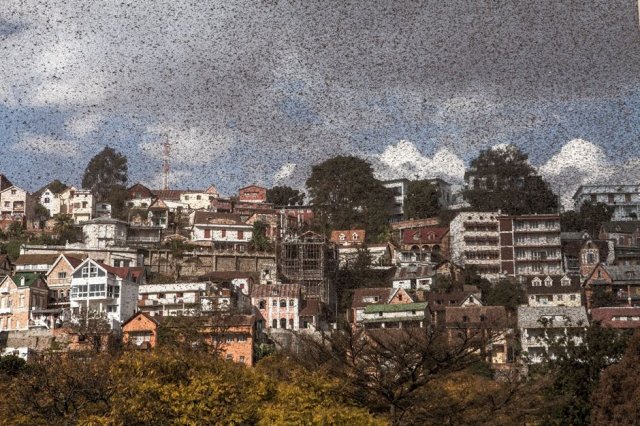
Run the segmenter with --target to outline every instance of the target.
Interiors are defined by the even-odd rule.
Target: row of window
[[[273,299],[272,302],[272,306],[275,307],[284,307],[282,308],[287,307],[287,300],[285,299],[281,299],[278,301],[277,299]],[[264,300],[260,300],[259,303],[259,309],[266,309],[266,301]],[[294,308],[295,304],[295,299],[289,299],[289,306]]]
[[[120,291],[120,287],[116,286],[101,284],[92,284],[86,285],[76,285],[71,288],[71,297],[75,298],[94,297],[101,297],[118,298]]]
[[[207,239],[212,237],[212,230],[210,229],[204,229],[204,238],[208,238]],[[240,230],[236,231],[237,235],[237,239],[241,240],[244,239],[244,231]],[[221,238],[226,238],[227,234],[227,230],[226,229],[222,229],[221,231],[220,229]]]

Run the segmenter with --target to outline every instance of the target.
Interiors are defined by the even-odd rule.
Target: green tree
[[[113,149],[107,146],[90,160],[85,170],[82,181],[82,186],[87,189],[90,189],[99,202],[107,202],[111,204],[112,208],[112,216],[123,219],[125,204],[128,194],[126,187],[128,178],[128,164],[127,157]]]
[[[516,283],[506,279],[500,279],[493,287],[489,287],[483,294],[483,300],[487,305],[496,306],[503,306],[509,310],[513,311],[517,310],[517,306],[527,303],[526,295],[522,287]]]
[[[21,221],[13,221],[11,223],[7,229],[7,236],[11,239],[15,240],[22,239],[25,237],[26,231]]]
[[[268,189],[266,195],[268,203],[272,203],[276,206],[288,206],[303,205],[304,201],[305,195],[302,191],[292,188],[288,186],[275,186],[275,187]]]
[[[591,294],[590,305],[593,308],[606,307],[610,307],[619,306],[621,303],[621,301],[614,293],[603,286],[596,286]]]
[[[387,222],[388,210],[392,200],[392,192],[386,188],[374,177],[371,165],[365,160],[352,156],[336,156],[312,167],[312,172],[306,183],[315,210],[317,222],[322,230],[327,233],[331,230],[341,229],[366,228],[368,240],[377,240],[384,232]]]
[[[583,221],[581,215],[573,210],[569,210],[561,213],[560,218],[560,222],[561,228],[563,232],[580,232],[585,231]]]
[[[440,215],[439,194],[438,188],[426,180],[419,180],[409,182],[407,194],[404,206],[406,219],[420,219],[434,217]]]
[[[74,228],[74,222],[72,216],[69,214],[64,214],[60,213],[55,216],[54,221],[54,225],[53,230],[57,237],[59,243],[62,244],[67,243],[65,242],[73,243],[78,241],[77,234]]]
[[[266,251],[270,251],[272,247],[270,242],[266,234],[267,226],[264,222],[257,220],[259,221],[254,222],[252,232],[252,237],[249,243],[249,250]]]
[[[55,179],[47,185],[46,186],[45,188],[49,188],[48,189],[55,194],[57,194],[62,193],[64,190],[68,188],[68,186],[59,180]]]
[[[592,238],[598,238],[601,227],[603,223],[610,221],[613,215],[614,208],[603,203],[599,202],[595,203],[595,204],[589,201],[585,201],[580,208],[580,215],[582,222],[583,229],[590,233]]]
[[[528,163],[528,156],[512,145],[504,147],[494,147],[480,152],[479,156],[472,161],[470,167],[465,174],[465,180],[467,187],[462,193],[474,211],[494,211],[501,210],[506,213],[511,214],[551,213],[557,211],[558,201],[547,183],[538,175],[536,169]]]

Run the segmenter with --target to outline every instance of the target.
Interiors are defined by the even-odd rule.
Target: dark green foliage
[[[13,221],[9,226],[7,229],[7,237],[11,239],[20,239],[25,237],[26,230],[25,229],[22,223],[18,221]]]
[[[78,238],[77,233],[73,226],[74,224],[72,216],[68,214],[57,214],[54,219],[54,226],[53,230],[57,237],[59,244],[64,244],[67,242],[71,243],[78,242]]]
[[[5,355],[0,357],[0,377],[4,376],[8,376],[13,377],[18,375],[21,371],[25,369],[26,365],[26,361],[18,356],[14,355]]]
[[[592,308],[617,306],[620,305],[620,300],[614,293],[603,286],[595,286],[591,296],[590,304]]]
[[[119,218],[123,213],[125,202],[127,195],[126,186],[128,178],[128,170],[127,157],[107,146],[98,154],[91,159],[85,170],[82,181],[83,188],[90,189],[99,202],[109,202],[112,206],[112,215]]]
[[[605,204],[600,202],[594,203],[590,201],[585,201],[582,205],[579,212],[571,211],[564,212],[561,216],[561,222],[562,230],[566,232],[578,232],[587,231],[593,239],[598,237],[602,224],[610,221],[614,211],[614,208]]]
[[[439,197],[439,192],[436,186],[425,180],[418,180],[409,182],[407,194],[404,206],[405,214],[405,219],[420,219],[434,217],[438,216],[440,212]]]
[[[268,189],[266,195],[268,203],[272,203],[276,206],[288,206],[303,205],[305,196],[303,192],[292,188],[288,186],[275,186],[275,187]]]
[[[42,222],[45,221],[50,218],[49,210],[41,204],[39,202],[36,206],[35,211],[35,217]]]
[[[597,387],[601,372],[606,368],[620,360],[628,343],[628,334],[615,329],[603,328],[596,323],[580,331],[575,335],[581,339],[582,343],[578,345],[571,334],[548,340],[549,350],[546,360],[539,373],[543,376],[547,375],[553,378],[552,383],[545,396],[548,404],[545,410],[549,416],[551,424],[571,424],[576,425],[589,424],[592,406],[591,399],[593,391]]]
[[[483,300],[486,305],[497,306],[503,306],[512,311],[516,310],[518,305],[525,304],[527,303],[526,295],[522,287],[518,284],[506,279],[502,279],[492,287],[487,288],[483,293]]]
[[[62,193],[66,188],[67,190],[68,186],[59,180],[55,179],[45,187],[55,194],[57,194]]]
[[[462,193],[474,211],[496,211],[500,210],[504,213],[516,215],[538,213],[552,213],[557,211],[558,205],[558,200],[551,190],[547,182],[537,175],[537,171],[528,162],[528,156],[512,145],[499,148],[491,148],[480,152],[479,156],[471,162],[471,167],[465,172],[465,180],[468,184],[468,188]]]
[[[271,243],[266,235],[267,226],[264,222],[260,221],[256,221],[253,225],[252,233],[252,237],[249,243],[249,249],[259,251],[270,251],[272,247]]]
[[[378,240],[384,232],[387,224],[388,209],[392,200],[392,192],[383,186],[380,181],[374,178],[371,164],[364,160],[353,156],[338,156],[327,160],[320,164],[313,166],[311,174],[306,183],[316,214],[316,219],[321,232],[327,233],[331,230],[344,229],[364,228],[367,232],[367,239],[373,241]]]

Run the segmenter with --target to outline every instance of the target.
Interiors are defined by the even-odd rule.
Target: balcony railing
[[[4,308],[0,308],[0,314],[11,314],[12,312],[12,308],[10,307],[6,307]]]

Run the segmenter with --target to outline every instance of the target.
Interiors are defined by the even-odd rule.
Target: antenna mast
[[[169,140],[167,136],[165,136],[165,141],[163,145],[163,190],[169,190],[169,177],[170,167],[169,163],[170,153],[170,144]]]

